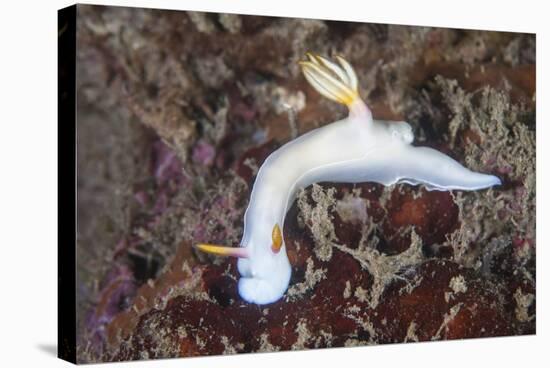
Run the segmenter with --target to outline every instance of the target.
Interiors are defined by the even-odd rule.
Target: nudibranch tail
[[[232,256],[242,258],[248,258],[249,256],[247,249],[242,247],[230,247],[218,245],[209,244],[205,244],[201,243],[196,245],[196,248],[204,252],[217,255],[224,256]]]
[[[301,67],[305,77],[312,86],[322,95],[332,100],[350,107],[355,102],[360,99],[357,90],[357,78],[353,69],[342,57],[337,57],[341,67],[320,56],[309,53],[307,55],[309,60],[300,62]]]

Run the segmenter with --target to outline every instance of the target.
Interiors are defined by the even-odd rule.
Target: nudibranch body
[[[244,232],[240,247],[236,248],[199,243],[198,248],[206,252],[239,257],[238,268],[241,277],[238,284],[239,295],[248,302],[262,305],[274,302],[283,296],[289,285],[291,270],[282,233],[286,213],[295,200],[298,190],[318,182],[376,182],[388,186],[396,183],[421,184],[432,190],[478,190],[500,184],[500,178],[471,171],[441,152],[427,147],[416,147],[411,145],[414,138],[411,127],[408,123],[373,120],[371,112],[359,96],[357,90],[357,78],[351,66],[343,58],[338,57],[339,66],[321,57],[308,54],[308,60],[300,63],[305,77],[315,89],[326,97],[348,106],[349,110],[348,117],[309,132],[284,145],[272,153],[261,166],[255,181],[244,220]]]

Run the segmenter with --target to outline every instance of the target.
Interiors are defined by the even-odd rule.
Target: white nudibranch
[[[284,145],[272,153],[259,169],[244,220],[244,232],[240,247],[229,247],[207,244],[198,244],[197,248],[205,252],[239,257],[238,268],[241,277],[238,283],[238,290],[241,297],[248,302],[262,305],[274,302],[280,299],[288,288],[291,275],[291,266],[288,259],[282,231],[287,211],[293,203],[299,190],[317,182],[343,182],[347,183],[374,182],[388,186],[397,183],[422,184],[431,190],[477,190],[501,184],[500,179],[494,176],[473,172],[448,156],[434,149],[410,145],[414,138],[411,127],[408,123],[373,120],[371,112],[358,95],[358,81],[352,66],[341,57],[336,57],[339,65],[319,56],[307,53],[308,60],[300,62],[304,76],[315,89],[327,98],[346,105],[349,109],[348,117],[311,131]]]

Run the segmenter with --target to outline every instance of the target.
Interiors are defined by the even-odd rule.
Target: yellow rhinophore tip
[[[248,253],[246,248],[240,247],[230,247],[218,245],[210,244],[205,244],[201,243],[196,245],[196,248],[204,252],[217,255],[224,256],[232,256],[242,258],[248,258]]]
[[[272,249],[273,253],[278,253],[280,250],[282,246],[283,240],[281,230],[277,223],[275,224],[272,231]]]
[[[357,91],[357,78],[350,64],[340,57],[338,59],[340,66],[320,56],[309,53],[306,53],[308,61],[300,61],[299,63],[306,78],[311,85],[320,93],[324,96],[335,101],[347,105],[349,108],[359,97]]]

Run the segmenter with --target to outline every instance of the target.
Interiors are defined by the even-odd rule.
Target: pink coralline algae
[[[215,148],[210,144],[204,141],[199,141],[193,148],[192,158],[194,162],[204,166],[211,166],[213,163],[216,155]]]
[[[86,320],[87,328],[90,334],[89,340],[91,345],[98,349],[106,343],[106,329],[109,323],[113,320],[115,316],[127,309],[131,305],[137,289],[137,286],[131,271],[127,266],[121,265],[110,272],[100,290],[98,303],[94,309],[90,311]]]

